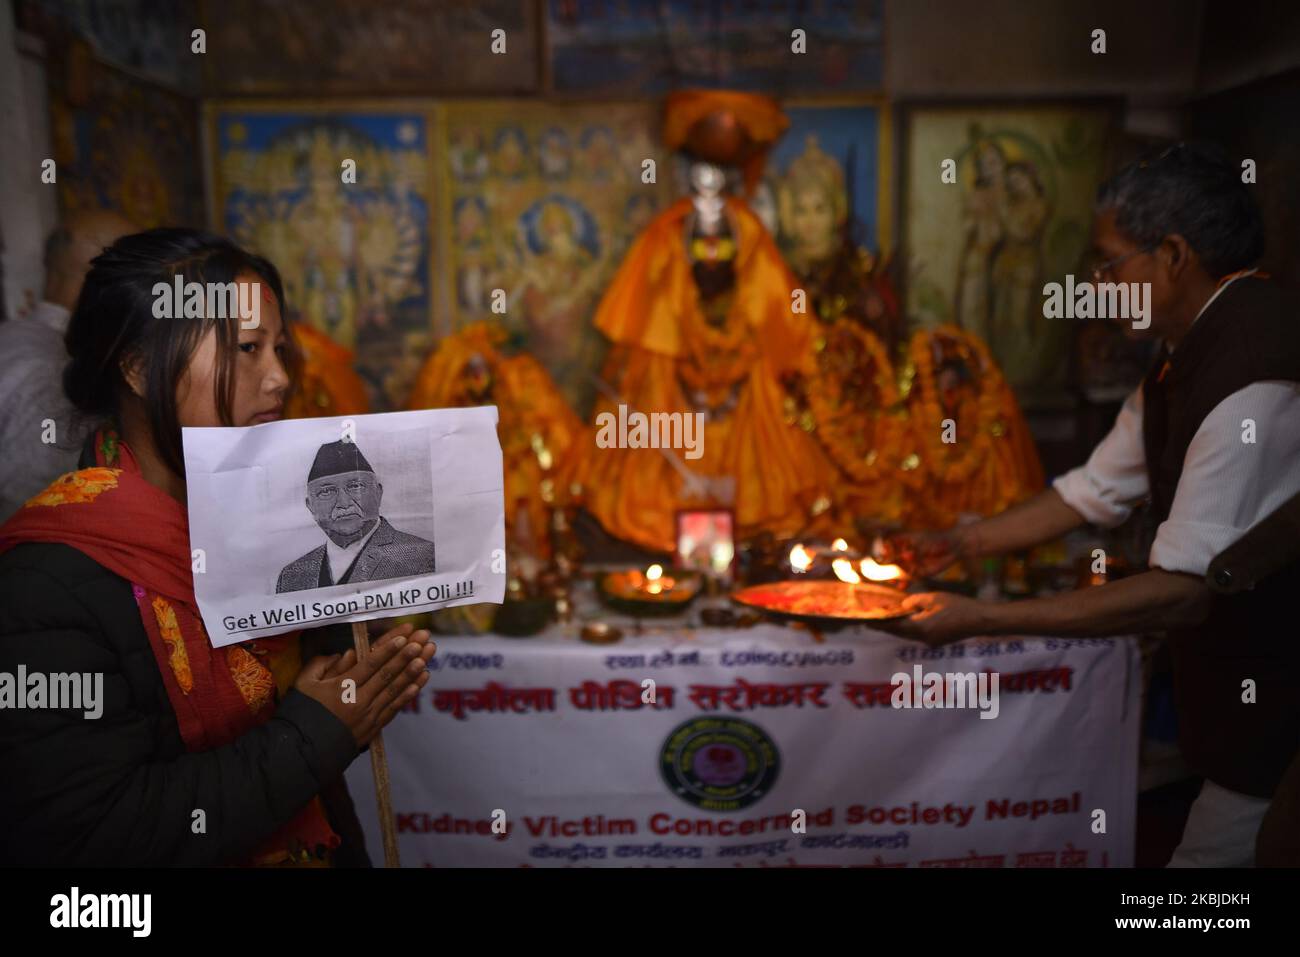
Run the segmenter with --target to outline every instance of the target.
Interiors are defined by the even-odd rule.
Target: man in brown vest
[[[1206,577],[1207,584],[1218,593],[1233,594],[1248,590],[1290,565],[1300,561],[1300,494],[1297,494],[1249,531],[1211,562]],[[1256,865],[1263,867],[1300,867],[1300,752],[1298,752],[1275,791],[1256,838]]]
[[[1093,231],[1094,281],[1148,284],[1149,322],[1125,323],[1128,334],[1159,338],[1160,354],[1145,382],[1128,398],[1113,428],[1084,465],[1062,476],[1040,495],[993,518],[943,533],[902,539],[895,553],[924,573],[960,557],[1007,553],[1051,540],[1086,522],[1109,527],[1122,523],[1144,499],[1158,525],[1145,572],[1095,588],[1023,602],[993,603],[940,594],[913,595],[899,632],[937,645],[972,635],[1008,634],[1094,636],[1166,631],[1173,659],[1181,747],[1189,766],[1205,780],[1170,866],[1248,866],[1254,862],[1256,836],[1279,782],[1300,747],[1300,643],[1295,616],[1300,599],[1300,562],[1291,560],[1242,592],[1210,587],[1205,578],[1212,560],[1300,490],[1300,300],[1254,269],[1264,247],[1260,216],[1238,167],[1211,148],[1182,144],[1122,170],[1099,190]]]

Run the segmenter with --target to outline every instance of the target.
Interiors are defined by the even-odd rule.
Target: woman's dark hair
[[[1097,211],[1115,210],[1117,228],[1140,246],[1154,246],[1167,235],[1178,234],[1184,237],[1214,280],[1257,263],[1264,250],[1264,230],[1261,215],[1249,186],[1242,182],[1241,170],[1222,149],[1211,143],[1181,143],[1127,165],[1098,189]]]
[[[194,351],[209,329],[215,328],[218,349],[214,383],[216,406],[223,423],[230,425],[234,383],[232,358],[238,340],[239,318],[155,318],[155,284],[172,284],[178,275],[183,283],[233,283],[240,274],[253,273],[273,291],[289,334],[281,277],[273,264],[219,236],[194,229],[160,228],[122,237],[92,260],[64,338],[70,359],[63,376],[63,389],[80,414],[97,422],[118,418],[122,400],[129,392],[123,367],[137,367],[145,379],[143,401],[156,446],[164,461],[179,475],[184,475],[181,436],[176,403],[177,387]],[[296,349],[289,349],[290,379],[296,381]]]

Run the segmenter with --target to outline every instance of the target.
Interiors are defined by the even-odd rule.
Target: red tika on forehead
[[[274,295],[273,293],[266,284],[261,284],[262,291],[261,293],[263,301],[270,302],[274,302]]]

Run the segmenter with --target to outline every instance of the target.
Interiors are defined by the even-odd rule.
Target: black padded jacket
[[[281,700],[273,718],[225,746],[204,752],[187,753],[129,584],[75,548],[63,544],[26,543],[0,554],[0,672],[17,677],[20,664],[30,674],[103,673],[102,716],[89,720],[82,711],[0,707],[0,866],[195,866],[235,864],[319,794],[334,830],[344,839],[333,859],[336,866],[368,866],[364,842],[341,774],[359,752],[346,726],[312,698],[292,689]],[[303,633],[303,657],[343,650],[351,644],[347,627]],[[206,828],[195,834],[196,810],[203,810]]]

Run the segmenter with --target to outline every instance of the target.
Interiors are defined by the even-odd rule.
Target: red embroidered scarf
[[[94,435],[96,466],[65,474],[32,499],[0,528],[0,552],[24,542],[59,542],[76,548],[115,574],[131,582],[140,616],[156,659],[187,751],[198,752],[224,746],[269,719],[276,709],[278,674],[282,692],[288,689],[300,665],[298,632],[216,650],[207,638],[194,594],[187,511],[181,503],[143,478],[131,450],[108,428]],[[257,848],[247,864],[313,863],[311,851],[337,847],[341,841],[328,826],[319,798],[314,798],[299,814]]]

